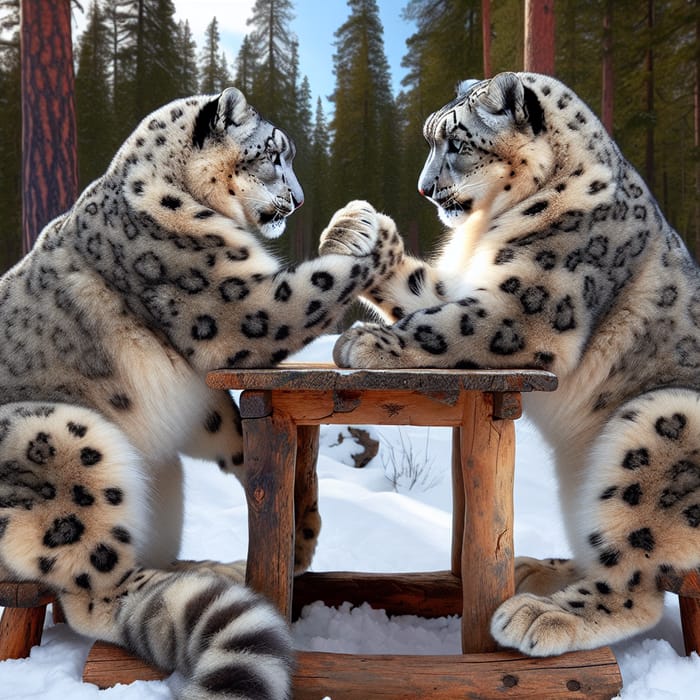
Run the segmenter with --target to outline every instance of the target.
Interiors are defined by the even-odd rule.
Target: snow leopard
[[[548,75],[510,72],[461,84],[456,98],[426,118],[424,134],[430,149],[418,182],[419,192],[435,205],[447,232],[444,244],[429,261],[405,255],[393,277],[369,288],[364,295],[384,320],[353,327],[340,336],[334,348],[334,360],[342,367],[531,368],[553,371],[558,377],[558,391],[523,396],[524,409],[552,447],[565,529],[573,556],[569,561],[516,558],[516,593],[500,605],[492,617],[491,632],[497,643],[531,655],[544,656],[607,645],[654,626],[663,610],[660,576],[695,569],[700,565],[700,277],[696,261],[662,213],[645,181],[623,156],[594,113],[570,88]],[[392,235],[396,226],[388,216],[378,213],[378,225]]]
[[[39,581],[55,591],[69,624],[80,633],[124,646],[164,671],[178,670],[184,679],[181,698],[204,700],[223,698],[280,699],[289,697],[293,653],[287,623],[269,603],[241,584],[241,566],[176,561],[183,526],[182,454],[209,460],[246,482],[241,420],[231,394],[207,388],[204,375],[215,368],[274,366],[332,327],[361,290],[389,274],[401,256],[401,239],[384,240],[375,224],[376,212],[365,202],[352,202],[335,214],[321,238],[324,256],[289,266],[268,251],[265,241],[283,233],[286,219],[303,201],[303,192],[292,168],[295,146],[286,132],[265,120],[235,87],[220,93],[176,100],[147,116],[120,148],[103,176],[88,186],[70,210],[46,225],[30,253],[0,279],[0,580]],[[312,488],[298,504],[297,571],[308,567],[321,524]],[[344,255],[331,252],[336,229],[342,231]]]

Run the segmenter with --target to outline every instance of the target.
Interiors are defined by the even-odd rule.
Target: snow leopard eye
[[[450,138],[448,141],[448,152],[463,155],[469,152],[469,148],[468,144],[460,139],[456,138]]]
[[[281,151],[275,142],[273,137],[269,137],[266,142],[265,147],[265,154],[270,161],[276,166],[281,165]]]

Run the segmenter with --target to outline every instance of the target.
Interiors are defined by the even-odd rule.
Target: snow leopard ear
[[[232,126],[240,126],[249,114],[251,110],[244,96],[238,89],[232,87],[226,89],[217,97],[203,106],[197,116],[193,133],[193,143],[201,149],[206,139],[213,133],[220,133]]]
[[[243,93],[233,86],[224,90],[219,97],[218,106],[218,120],[225,130],[230,126],[240,126],[249,114],[249,106]]]
[[[456,93],[456,98],[459,99],[465,97],[472,88],[481,81],[477,79],[466,79],[461,81],[457,84]]]
[[[200,110],[196,118],[193,133],[193,144],[200,149],[203,147],[205,141],[215,129],[216,118],[218,108],[219,96],[217,98],[205,104]]]
[[[486,123],[493,128],[503,128],[505,119],[514,123],[516,127],[521,129],[529,125],[536,136],[543,128],[543,111],[535,94],[531,89],[524,86],[519,76],[514,73],[500,73],[490,80],[486,92],[481,96],[479,113]]]

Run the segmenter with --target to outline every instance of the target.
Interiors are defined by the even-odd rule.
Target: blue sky
[[[313,94],[313,108],[318,96],[324,98],[324,109],[327,113],[332,106],[326,100],[334,88],[334,77],[332,67],[334,33],[348,17],[349,9],[345,0],[295,0],[295,17],[291,27],[299,41],[300,70],[302,75],[308,76]],[[255,0],[175,0],[177,19],[188,20],[198,47],[203,45],[204,29],[215,15],[219,24],[222,47],[231,63],[237,55],[243,38],[249,29],[246,23]],[[408,0],[378,0],[381,21],[384,27],[385,52],[390,65],[394,91],[398,92],[404,71],[399,64],[406,50],[405,41],[415,30],[414,25],[403,20],[400,15]]]

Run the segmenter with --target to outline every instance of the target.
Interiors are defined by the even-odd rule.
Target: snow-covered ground
[[[351,454],[360,450],[343,426],[322,426],[318,469],[323,528],[313,566],[314,570],[415,571],[449,568],[451,515],[450,460],[450,434],[448,429],[405,427],[368,428],[381,444],[378,456],[364,469],[354,469]],[[367,607],[331,609],[317,603],[306,608],[293,630],[298,649],[371,653],[460,653],[460,630],[458,618],[427,620],[411,617],[391,618]],[[42,645],[33,649],[29,659],[0,662],[0,700],[35,698],[43,700],[148,700],[172,698],[172,682],[140,682],[103,691],[79,681],[90,643],[62,625],[47,626]],[[700,695],[700,657],[684,657],[676,597],[669,595],[663,621],[651,631],[614,647],[624,683],[620,697],[626,700],[689,700]],[[187,508],[182,557],[232,560],[245,557],[247,545],[247,520],[244,494],[235,479],[221,474],[213,464],[187,460]],[[517,422],[517,442],[514,534],[516,553],[540,557],[568,555],[556,499],[556,486],[548,450],[534,427],[524,418]],[[308,347],[299,359],[328,360],[334,338],[326,337]]]

